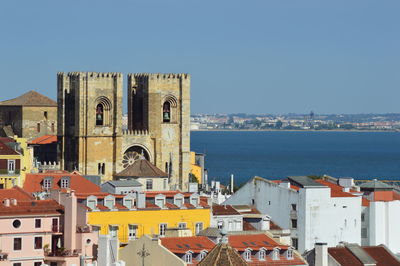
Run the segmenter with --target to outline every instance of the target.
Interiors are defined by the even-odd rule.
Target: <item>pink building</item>
[[[60,222],[61,215],[63,212],[63,207],[54,200],[36,200],[26,192],[17,187],[0,190],[0,265],[25,266],[23,265],[36,266],[41,265],[45,260],[45,251],[54,249],[58,240],[62,235],[62,228]]]

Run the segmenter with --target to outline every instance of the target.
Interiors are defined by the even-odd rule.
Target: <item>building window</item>
[[[130,224],[128,230],[128,234],[129,240],[134,239],[138,238],[137,237],[137,231],[138,227],[139,226],[135,225]]]
[[[104,124],[104,106],[102,104],[98,104],[96,107],[96,126],[103,126]]]
[[[367,228],[362,228],[361,231],[361,237],[363,238],[367,238],[368,237]]]
[[[114,238],[117,237],[118,230],[118,226],[116,226],[110,225],[109,228],[109,233],[110,237]]]
[[[203,223],[201,222],[199,222],[195,224],[195,231],[196,235],[201,231],[203,230]]]
[[[69,178],[62,178],[61,181],[61,188],[69,188]]]
[[[163,223],[161,224],[159,224],[159,235],[161,236],[165,236],[166,231],[167,227],[167,224]]]
[[[8,160],[8,173],[10,174],[14,174],[15,172],[15,160]]]
[[[40,127],[40,123],[37,123],[37,132],[39,133],[41,129]]]
[[[163,189],[166,190],[167,190],[167,179],[163,179]]]
[[[16,263],[11,264],[14,266],[22,266],[22,263],[18,262]]]
[[[292,245],[297,251],[298,247],[298,239],[297,238],[293,238],[291,239]]]
[[[272,252],[272,260],[279,260],[279,250],[278,249],[274,249]]]
[[[293,250],[292,249],[288,249],[287,252],[287,259],[291,260],[292,258],[293,260]]]
[[[35,228],[41,228],[41,219],[35,219]]]
[[[244,259],[247,261],[251,261],[251,251],[250,250],[246,250],[244,253]]]
[[[261,249],[259,252],[259,260],[260,260],[264,261],[265,259],[266,253],[264,249]]]
[[[296,211],[297,209],[297,205],[295,204],[291,204],[292,210],[292,211]]]
[[[197,207],[198,205],[198,198],[194,197],[190,199],[190,203],[194,206]]]
[[[208,252],[202,251],[200,253],[200,261],[204,259],[206,257],[207,253]]]
[[[151,179],[146,179],[146,190],[152,190],[153,188],[153,180]]]
[[[34,240],[34,249],[42,249],[42,237],[35,237]]]
[[[171,105],[167,100],[165,103],[164,101],[163,108],[163,122],[170,122],[171,120]]]
[[[22,238],[14,238],[14,244],[13,242],[14,246],[13,244],[13,250],[21,250],[22,248]]]
[[[21,221],[19,220],[14,220],[13,223],[12,222],[14,228],[19,228],[21,225]]]
[[[44,111],[44,117],[47,121],[48,117],[48,112],[46,111]]]
[[[297,219],[291,219],[291,228],[296,229],[297,227]]]
[[[156,203],[157,206],[161,208],[165,207],[164,206],[164,199],[162,198],[157,198],[155,203]]]
[[[182,207],[183,203],[183,199],[181,198],[176,198],[174,204],[179,207]]]
[[[186,223],[179,223],[178,226],[179,229],[186,229]]]
[[[40,266],[44,263],[41,262],[34,262],[34,266]]]
[[[217,227],[220,231],[223,227],[223,221],[218,221],[217,223]]]
[[[233,229],[233,222],[232,221],[228,221],[228,231],[232,231]]]
[[[364,222],[365,220],[365,213],[362,213],[361,216],[361,222]]]
[[[184,258],[186,263],[192,264],[190,263],[192,263],[192,253],[189,252],[185,254]]]
[[[51,126],[51,130],[54,134],[55,130],[55,123],[52,123]]]
[[[43,181],[43,188],[46,189],[50,189],[52,185],[52,180],[49,178],[45,178]]]

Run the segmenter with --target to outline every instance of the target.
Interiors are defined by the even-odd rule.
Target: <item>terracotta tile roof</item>
[[[230,205],[216,205],[215,203],[212,207],[212,211],[213,215],[239,215],[241,214]]]
[[[49,144],[57,142],[57,136],[55,135],[45,135],[38,137],[29,142],[29,144]]]
[[[202,266],[243,266],[248,265],[247,263],[238,252],[234,249],[228,244],[223,244],[221,243],[217,245],[209,252],[209,254],[197,265]]]
[[[280,253],[279,260],[274,260],[269,256],[267,255],[264,261],[259,261],[257,256],[252,255],[251,258],[253,260],[248,262],[248,265],[253,266],[283,266],[304,265],[308,265],[301,257],[295,254],[293,259],[287,259],[285,255]]]
[[[228,237],[230,245],[234,248],[239,251],[243,251],[247,249],[247,248],[251,248],[253,250],[258,250],[262,248],[266,248],[266,249],[270,250],[276,247],[278,247],[282,249],[287,249],[288,247],[289,246],[282,245],[277,242],[265,234],[254,234],[256,235],[251,235],[251,237],[248,236],[250,235],[229,235]]]
[[[95,184],[91,182],[82,176],[77,174],[72,174],[64,171],[58,172],[52,172],[47,172],[35,174],[27,174],[25,180],[23,188],[27,191],[32,193],[44,191],[42,184],[44,177],[53,177],[52,184],[52,189],[61,190],[60,181],[62,177],[70,177],[70,189],[75,191],[77,196],[84,194],[93,195],[97,193],[99,195],[103,194],[108,195],[108,193],[101,192],[101,188]]]
[[[340,186],[331,182],[321,179],[316,179],[315,182],[319,183],[322,185],[329,187],[331,190],[331,197],[358,197],[352,194],[348,192],[343,192],[343,188]]]
[[[57,102],[33,90],[30,91],[16,98],[0,102],[0,105],[7,106],[48,106],[57,107]]]
[[[388,252],[384,246],[366,246],[362,247],[358,247],[367,252],[370,257],[371,258],[365,257],[370,260],[376,260],[378,266],[400,266],[400,262],[389,252]],[[328,248],[328,253],[337,261],[343,266],[362,266],[363,264],[348,248],[344,247],[336,247],[334,248]]]
[[[214,248],[215,244],[205,236],[196,236],[192,237],[167,237],[161,238],[161,244],[172,252],[175,253],[179,254],[183,254],[187,252],[187,251],[191,251],[195,253],[199,253],[204,250],[209,251]]]
[[[12,142],[16,142],[13,138],[9,137],[0,137],[0,142],[2,142],[6,144],[7,143]]]
[[[179,191],[175,190],[177,191],[147,191],[145,192],[146,196],[146,198],[152,198],[160,194],[162,194],[166,196],[167,197],[173,197],[177,194],[181,194],[185,197],[187,197],[195,193],[185,192],[183,192]]]
[[[370,201],[364,197],[362,197],[362,206],[368,207],[370,205]]]
[[[16,201],[29,201],[34,200],[34,197],[32,195],[21,188],[17,186],[14,187],[10,189],[0,189],[0,200],[6,199],[10,199],[13,198],[18,200]]]
[[[248,222],[247,221],[243,221],[243,231],[255,231],[256,229],[255,227]]]
[[[400,266],[400,261],[395,258],[384,246],[366,246],[361,248],[365,251],[376,261],[377,261],[377,266]]]
[[[0,155],[21,155],[13,149],[8,146],[3,142],[0,141]]]
[[[130,177],[134,178],[147,177],[151,177],[156,178],[154,177],[167,178],[168,174],[164,172],[151,163],[145,159],[139,159],[120,172],[115,174],[114,176],[117,177]]]
[[[272,221],[270,221],[270,230],[282,230],[282,228],[280,227]]]
[[[342,266],[363,266],[363,265],[351,252],[351,251],[344,247],[335,247],[333,248],[328,248],[328,252],[330,256],[331,256]]]
[[[45,215],[49,214],[60,215],[64,207],[60,205],[54,200],[35,200],[28,193],[17,187],[10,189],[6,189],[0,190],[0,196],[1,200],[0,207],[0,216],[10,216],[41,215]],[[8,208],[5,204],[5,199],[16,199],[16,206],[10,200]]]

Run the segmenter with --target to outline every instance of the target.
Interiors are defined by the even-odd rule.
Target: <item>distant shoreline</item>
[[[338,129],[326,130],[308,130],[292,129],[294,130],[286,129],[196,129],[194,130],[189,130],[192,132],[197,132],[195,131],[204,132],[208,131],[213,132],[211,131],[218,132],[224,132],[228,131],[237,132],[255,132],[259,131],[274,132],[400,132],[396,130],[342,130]]]

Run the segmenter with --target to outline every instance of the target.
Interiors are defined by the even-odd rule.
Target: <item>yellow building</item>
[[[192,151],[190,153],[191,167],[191,171],[190,173],[194,176],[195,176],[199,184],[202,184],[203,178],[203,171],[204,171],[203,167],[197,164],[196,161],[196,153]]]
[[[0,188],[4,188],[8,189],[16,185],[22,187],[24,182],[26,173],[30,173],[32,169],[32,160],[33,156],[31,148],[28,148],[27,144],[27,140],[24,138],[13,137],[15,138],[2,138],[0,141]]]
[[[127,243],[130,239],[135,239],[147,234],[156,234],[161,236],[165,236],[167,230],[174,228],[186,229],[191,231],[191,235],[195,235],[202,230],[210,226],[210,208],[209,204],[201,200],[198,194],[192,193],[182,193],[178,191],[166,191],[161,192],[149,192],[124,195],[118,195],[96,196],[92,195],[86,198],[85,202],[88,209],[88,223],[92,225],[100,226],[102,234],[118,235],[119,239],[121,243]]]

